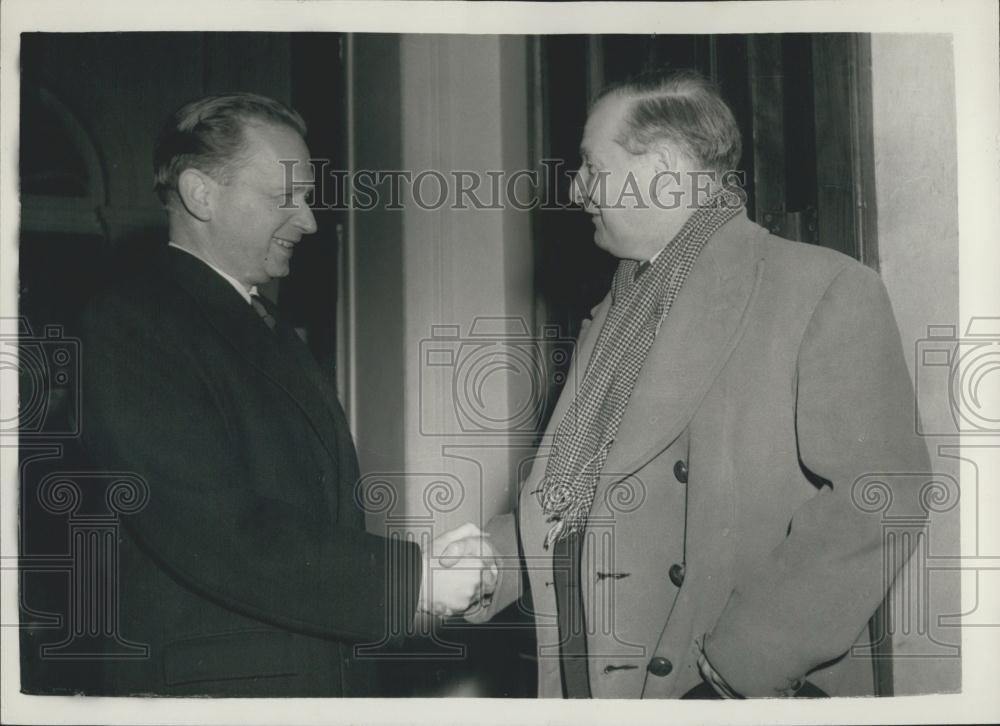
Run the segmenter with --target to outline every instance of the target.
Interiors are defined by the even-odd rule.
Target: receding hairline
[[[274,148],[264,135],[258,132],[263,129],[287,130],[301,141],[308,154],[308,148],[305,144],[305,139],[301,132],[293,125],[280,120],[253,114],[239,117],[240,149],[220,168],[218,182],[224,184],[231,183],[235,175],[249,168],[256,162],[261,161],[259,154],[254,154],[251,145],[255,143],[264,145],[268,148]],[[286,185],[277,183],[279,178],[276,174],[273,179],[258,179],[262,187],[276,193],[284,189]],[[177,175],[192,169],[215,178],[210,171],[201,168],[192,163],[184,167]],[[315,186],[314,174],[310,174],[310,180],[294,179],[295,187]],[[281,154],[275,153],[280,166]],[[304,165],[311,170],[310,164]]]
[[[628,151],[628,124],[639,104],[645,101],[655,101],[663,99],[686,99],[693,100],[699,90],[706,91],[706,86],[699,84],[699,80],[685,76],[679,81],[688,81],[691,85],[682,89],[656,89],[642,90],[630,88],[626,85],[613,86],[595,98],[591,106],[591,113],[603,102],[618,99],[622,101],[622,107],[617,123],[617,128],[613,138],[616,143]]]
[[[257,155],[250,153],[250,146],[252,142],[251,135],[255,138],[257,143],[266,145],[270,150],[275,148],[265,135],[258,132],[262,129],[273,129],[290,131],[301,144],[305,154],[305,167],[312,171],[309,161],[308,147],[303,136],[296,128],[284,123],[271,121],[270,119],[253,119],[252,121],[241,125],[241,132],[243,136],[243,148],[239,168],[245,168],[258,159]],[[298,158],[287,158],[276,150],[275,156],[280,164],[284,160],[289,160],[295,162],[295,169],[300,166]],[[310,181],[300,180],[294,180],[297,186],[315,183],[314,174],[310,172]]]
[[[591,155],[595,150],[588,146],[586,142],[586,129],[588,125],[593,117],[596,110],[603,102],[612,100],[612,94],[608,92],[595,97],[588,108],[587,116],[581,140],[578,149],[581,156]],[[627,119],[632,107],[631,105],[625,105],[621,110],[616,121],[617,128],[613,136],[613,140],[620,145],[620,129],[622,125]],[[624,97],[621,97],[623,101],[628,100]]]
[[[261,127],[288,128],[304,141],[307,131],[305,121],[297,111],[281,101],[260,94],[238,92],[210,95],[190,101],[175,110],[161,131],[154,149],[153,189],[164,203],[168,203],[177,192],[177,184],[181,173],[193,169],[226,183],[236,171],[252,161],[253,155],[248,153],[249,135]]]
[[[602,103],[616,100],[622,105],[613,138],[617,145],[633,155],[648,153],[654,144],[662,144],[689,157],[695,162],[709,164],[714,168],[731,167],[736,164],[741,153],[742,141],[737,122],[717,83],[691,68],[671,71],[652,71],[605,87],[591,101],[588,111],[588,123]],[[654,126],[661,126],[665,132],[660,138],[650,138],[648,133]],[[581,155],[588,151],[581,141]],[[708,137],[702,137],[699,131],[709,131]],[[681,115],[672,119],[673,110]],[[694,136],[689,136],[689,129],[694,129]],[[692,123],[691,111],[696,120]],[[704,148],[707,139],[709,149]]]

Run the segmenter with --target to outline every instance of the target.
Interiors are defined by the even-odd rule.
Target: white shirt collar
[[[181,250],[191,255],[208,266],[230,284],[233,288],[237,290],[247,303],[251,305],[251,296],[257,294],[257,287],[253,286],[248,290],[237,280],[193,251],[170,241],[168,246]]]

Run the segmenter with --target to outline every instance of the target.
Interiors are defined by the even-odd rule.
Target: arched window
[[[96,234],[104,235],[97,210],[106,204],[104,173],[98,151],[86,130],[67,106],[45,88],[24,81],[21,97],[20,187],[22,208],[21,231]]]

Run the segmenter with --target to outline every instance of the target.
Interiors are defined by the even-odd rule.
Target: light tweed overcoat
[[[896,507],[918,511],[919,473],[928,471],[927,449],[915,434],[912,387],[890,303],[878,274],[842,254],[773,236],[742,214],[722,227],[705,246],[645,361],[599,483],[586,534],[581,572],[592,694],[599,698],[677,698],[701,682],[696,661],[702,641],[712,665],[737,691],[748,696],[777,696],[803,677],[832,695],[863,695],[872,693],[872,659],[845,652],[868,641],[867,622],[882,599],[900,558],[885,567],[882,514],[866,504],[863,489],[869,480],[887,481]],[[484,621],[521,596],[519,567],[527,567],[538,640],[539,696],[561,696],[552,554],[541,546],[548,528],[537,496],[554,430],[568,407],[609,309],[610,299],[603,300],[581,332],[567,384],[521,490],[517,512],[496,517],[488,526],[504,564],[492,605],[468,618]]]

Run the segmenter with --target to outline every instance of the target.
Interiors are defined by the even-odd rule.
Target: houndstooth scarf
[[[554,522],[544,541],[545,549],[560,539],[584,529],[594,498],[597,484],[638,376],[655,336],[706,242],[724,224],[742,210],[742,200],[726,190],[712,196],[691,215],[674,238],[644,271],[636,260],[621,260],[612,282],[612,304],[593,350],[577,395],[557,427],[543,482],[540,488],[542,505],[547,522]]]

